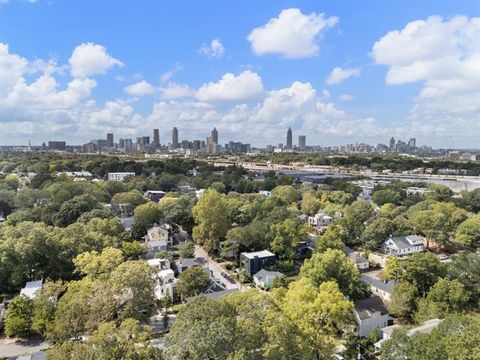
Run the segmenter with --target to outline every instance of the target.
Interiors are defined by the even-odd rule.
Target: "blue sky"
[[[478,147],[480,112],[480,26],[478,1],[252,1],[57,1],[0,0],[0,144],[25,144],[29,138],[37,144],[50,139],[64,139],[73,145],[104,137],[106,132],[114,132],[116,138],[148,135],[154,127],[160,129],[162,143],[168,143],[172,126],[178,126],[181,139],[204,139],[215,125],[219,130],[221,142],[236,140],[261,145],[285,142],[285,129],[292,125],[294,135],[307,134],[307,144],[336,145],[354,142],[386,143],[391,136],[404,139],[416,137],[417,143],[437,146]]]

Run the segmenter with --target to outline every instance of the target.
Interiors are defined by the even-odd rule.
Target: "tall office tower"
[[[145,145],[150,144],[150,137],[148,136],[143,136],[142,139],[142,143]]]
[[[133,150],[133,143],[132,139],[125,139],[125,152],[128,153],[132,152]]]
[[[293,148],[292,147],[292,132],[291,127],[289,127],[287,132],[286,147],[289,149]]]
[[[214,128],[211,133],[211,136],[214,144],[218,144],[218,132],[216,128]]]
[[[391,137],[390,142],[390,150],[391,150],[393,151],[395,147],[395,138],[393,137]]]
[[[113,133],[107,133],[107,147],[112,148],[114,145],[114,140]]]
[[[193,140],[193,150],[196,150],[197,151],[201,149],[201,141],[199,140]]]
[[[408,146],[411,148],[416,148],[416,139],[414,138],[410,138],[408,142]]]
[[[124,149],[125,147],[125,139],[121,138],[119,140],[119,147],[120,149]]]
[[[160,140],[159,129],[153,129],[153,145],[154,149],[158,149],[160,146]]]
[[[306,135],[300,135],[299,138],[299,147],[301,151],[305,151],[306,145]]]
[[[175,126],[172,131],[172,146],[174,149],[178,148],[178,130]]]

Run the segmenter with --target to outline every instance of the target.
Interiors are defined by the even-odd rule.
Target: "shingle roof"
[[[388,314],[388,312],[380,297],[376,296],[377,297],[372,297],[360,300],[355,303],[355,309],[360,319],[364,320],[370,318],[373,313],[380,312],[382,316]]]
[[[362,274],[361,276],[361,280],[370,285],[383,291],[388,293],[392,293],[397,283],[396,281],[392,280],[385,282],[379,279],[378,279],[372,275],[366,274]]]
[[[283,274],[277,271],[270,271],[263,269],[259,270],[254,276],[256,278],[260,281],[261,281],[267,278],[268,277],[276,277],[283,276]]]

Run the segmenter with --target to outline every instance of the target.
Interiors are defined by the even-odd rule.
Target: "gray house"
[[[276,257],[272,252],[265,250],[260,251],[247,253],[241,253],[241,261],[245,270],[252,276],[264,268],[274,265],[276,261]]]

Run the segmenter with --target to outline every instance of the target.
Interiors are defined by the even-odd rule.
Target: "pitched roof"
[[[197,266],[201,265],[201,264],[198,259],[194,258],[187,258],[180,261],[179,264],[182,268],[185,267]]]
[[[379,312],[383,315],[387,315],[388,312],[380,297],[376,296],[374,297],[367,298],[355,302],[355,309],[360,319],[364,320],[370,318],[374,312]]]
[[[403,249],[408,248],[412,246],[417,246],[423,244],[423,242],[424,238],[420,236],[416,235],[407,235],[409,236],[395,237],[391,237],[387,240],[385,241],[387,242],[391,240],[395,245],[398,249]]]
[[[395,280],[391,280],[387,282],[385,282],[379,279],[374,276],[367,273],[368,274],[362,274],[361,276],[361,280],[370,285],[387,293],[392,293],[397,283]]]
[[[259,270],[254,276],[256,278],[260,281],[264,281],[263,280],[268,278],[269,277],[276,277],[283,276],[283,274],[277,271],[270,271],[263,269]]]
[[[348,253],[348,257],[354,261],[355,263],[356,264],[368,262],[368,260],[361,254],[357,252],[353,252],[349,254]]]

